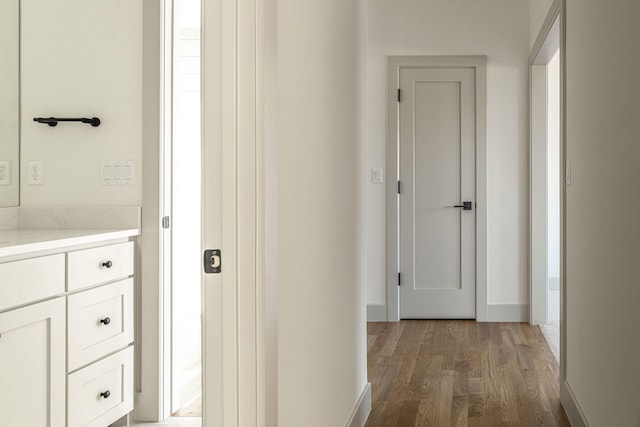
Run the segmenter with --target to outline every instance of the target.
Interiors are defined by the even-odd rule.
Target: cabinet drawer
[[[97,284],[128,277],[133,274],[134,268],[134,245],[132,241],[124,243],[77,251],[68,253],[67,264],[67,290],[70,291]]]
[[[131,346],[113,355],[101,360],[78,371],[68,375],[68,394],[67,398],[68,420],[67,427],[104,427],[130,412],[133,408],[133,347]]]
[[[133,341],[133,278],[121,281],[68,296],[68,323],[67,327],[68,335],[68,371],[72,371],[97,359],[125,347]]]
[[[0,310],[27,303],[64,293],[65,270],[64,259],[64,254],[53,255],[0,264]]]

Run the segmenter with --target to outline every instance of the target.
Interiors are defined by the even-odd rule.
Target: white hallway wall
[[[640,116],[640,85],[638,81],[640,58],[637,42],[640,38],[640,1],[567,0],[566,93],[567,125],[566,134],[567,158],[572,164],[572,183],[566,189],[566,272],[567,382],[590,427],[637,426],[640,421],[640,393],[638,386],[640,379],[640,312],[637,306],[640,299],[640,262],[638,214],[640,210],[640,167],[640,128],[637,121]]]
[[[359,25],[361,9],[361,1],[328,0],[318,1],[280,0],[277,6],[278,55],[277,157],[276,162],[277,188],[270,187],[267,200],[277,192],[277,216],[278,350],[278,427],[335,427],[347,425],[350,415],[367,383],[365,297],[360,272],[360,189],[357,182],[361,155],[359,103],[360,41]]]
[[[385,166],[386,90],[386,55],[487,55],[488,101],[488,304],[528,304],[528,118],[528,95],[529,5],[526,0],[505,1],[501,0],[455,0],[451,1],[429,0],[406,0],[391,2],[380,0],[369,0],[367,61],[365,169],[363,176],[366,192],[366,279],[369,305],[386,305],[385,270],[385,186],[371,183],[371,169]],[[395,179],[387,175],[384,179]]]
[[[119,0],[104,2],[88,2],[81,0],[50,1],[46,0],[21,0],[21,110],[21,167],[22,171],[21,206],[136,205],[141,204],[142,136],[142,2]],[[100,185],[100,173],[99,164],[100,160],[135,160],[137,168],[137,184],[132,186],[105,187]],[[77,117],[98,116],[103,122],[95,129],[87,124],[63,123],[54,128],[33,122],[33,117]],[[26,186],[26,168],[28,160],[43,160],[45,164],[45,186]]]
[[[19,59],[20,55],[19,24],[19,2],[2,1],[0,5],[0,62],[1,66],[0,73],[0,160],[9,162],[10,173],[9,180],[10,185],[0,185],[0,206],[18,206],[19,172],[19,86],[17,82],[19,78]]]

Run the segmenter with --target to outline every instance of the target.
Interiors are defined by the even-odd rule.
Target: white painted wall
[[[365,167],[362,177],[366,182],[366,280],[368,292],[367,304],[385,304],[385,198],[384,185],[371,184],[371,169],[385,166],[386,92],[386,55],[487,55],[488,101],[488,296],[489,304],[526,304],[528,300],[528,103],[529,4],[524,0],[509,1],[491,0],[480,2],[473,0],[405,0],[398,2],[370,0],[368,18],[366,118]]]
[[[0,185],[0,207],[18,206],[19,192],[19,64],[19,1],[0,1],[0,161],[8,162],[8,179],[7,183]]]
[[[548,247],[547,274],[549,278],[549,284],[553,283],[557,284],[560,276],[560,73],[559,50],[547,66],[547,179],[547,239]]]
[[[640,208],[640,142],[640,113],[638,76],[640,71],[640,52],[637,47],[640,31],[637,20],[640,15],[640,1],[617,1],[614,5],[598,0],[567,0],[566,93],[567,122],[567,158],[572,162],[572,182],[566,193],[566,324],[567,330],[566,367],[567,382],[591,427],[636,426],[640,421],[640,368],[640,313],[638,309],[640,266],[640,230],[638,219]]]
[[[21,202],[23,206],[46,205],[137,205],[141,204],[142,136],[142,2],[119,0],[103,2],[89,2],[81,0],[22,0],[21,5],[21,66],[22,89],[21,147],[22,182],[26,183],[26,165],[29,160],[45,160],[45,186],[21,185]],[[135,160],[137,164],[137,186],[101,187],[99,164],[100,160]],[[103,123],[97,128],[78,123],[60,124],[54,128],[32,122],[33,116],[85,117],[99,116]]]
[[[530,49],[532,48],[548,13],[551,6],[554,0],[529,0],[529,31]]]
[[[339,0],[304,2],[297,0],[280,0],[278,4],[278,156],[277,160],[278,326],[278,427],[307,427],[345,426],[366,383],[366,340],[364,295],[359,275],[360,248],[358,243],[360,211],[357,181],[360,157],[359,92],[359,2]]]

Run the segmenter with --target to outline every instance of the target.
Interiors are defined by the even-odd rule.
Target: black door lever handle
[[[463,208],[463,210],[472,210],[472,202],[470,201],[466,201],[461,205],[455,205],[452,207],[457,208]]]

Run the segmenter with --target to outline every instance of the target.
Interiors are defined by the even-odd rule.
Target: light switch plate
[[[376,184],[380,184],[384,182],[383,173],[383,169],[381,168],[375,168],[373,169],[372,170],[372,182]]]
[[[112,186],[135,185],[136,181],[136,168],[134,160],[109,160],[100,162],[100,181],[102,186]]]

